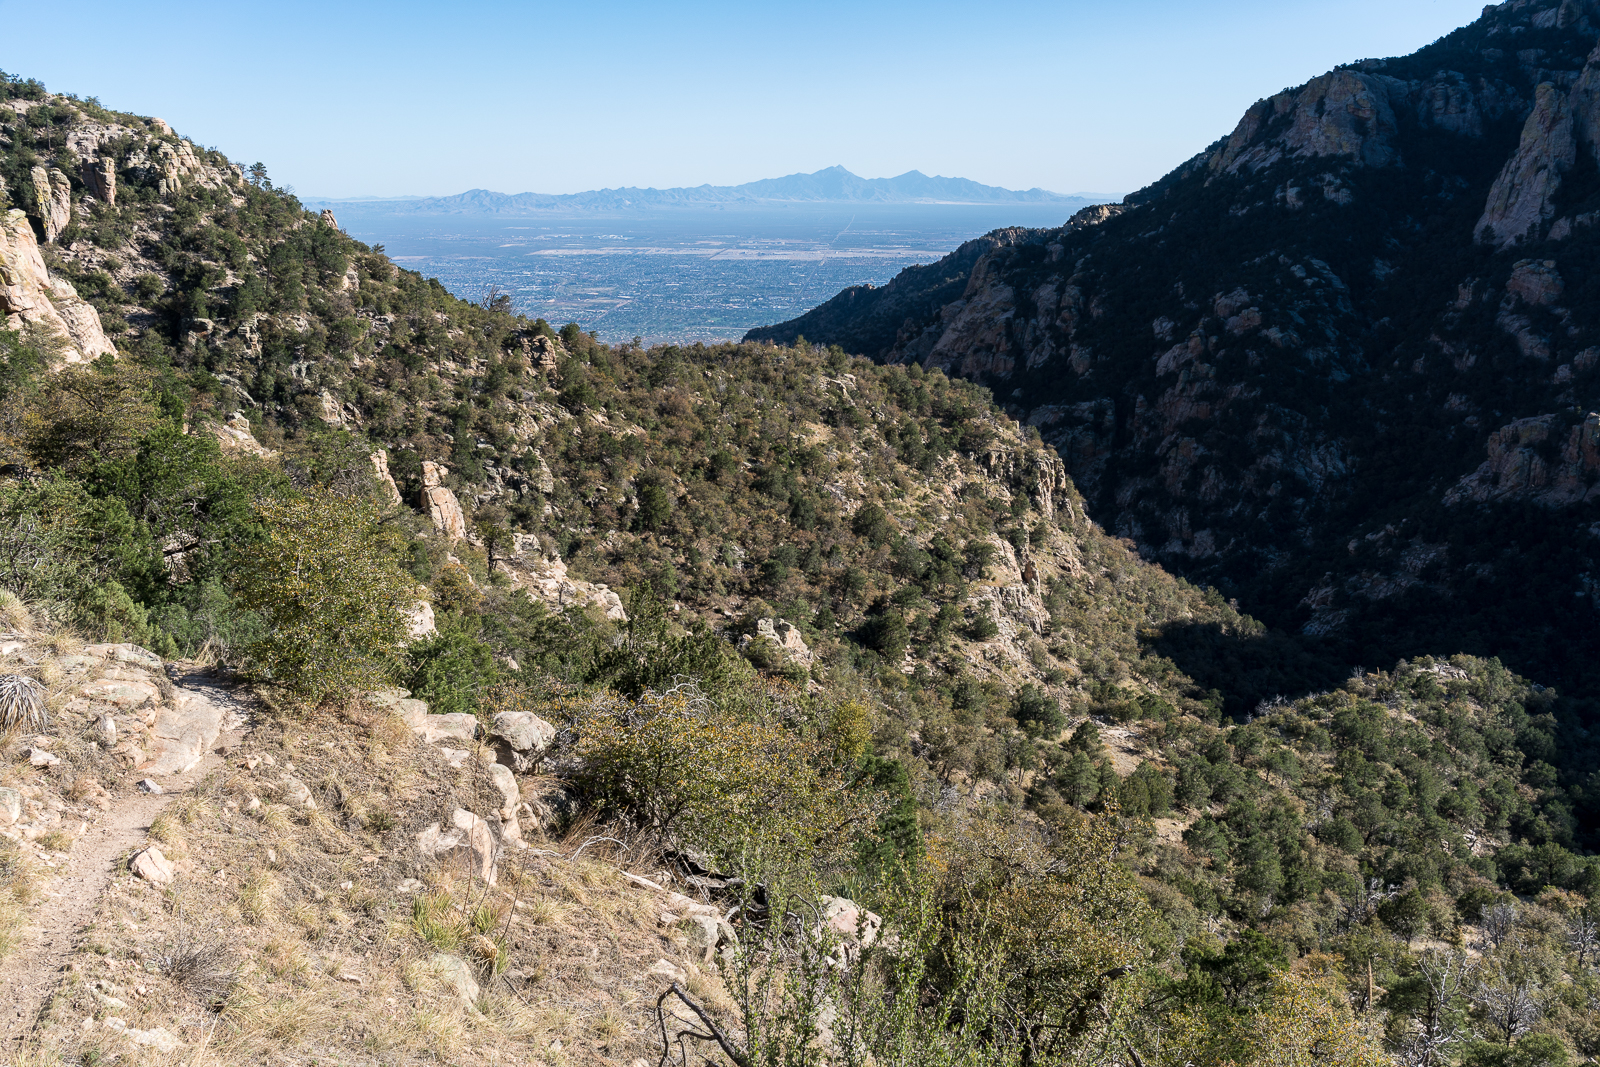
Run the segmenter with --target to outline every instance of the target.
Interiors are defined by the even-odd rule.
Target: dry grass
[[[62,853],[69,852],[76,838],[72,834],[64,830],[55,830],[40,836],[36,841],[39,846],[48,850]]]
[[[147,832],[147,836],[164,845],[176,845],[182,840],[179,831],[180,823],[175,814],[169,809],[158,814],[153,820]]]
[[[9,841],[0,840],[0,960],[9,954],[19,942],[26,927],[27,919],[25,905],[34,899],[36,890],[32,868],[19,848]]]
[[[468,877],[460,864],[427,864],[415,853],[415,834],[461,807],[489,811],[482,767],[451,769],[434,749],[391,727],[392,716],[367,715],[365,725],[344,713],[321,709],[259,723],[227,770],[172,803],[152,835],[179,837],[194,864],[165,895],[123,873],[115,879],[97,923],[101,954],[86,948],[73,958],[79,972],[58,999],[57,1050],[70,1062],[87,1062],[90,1049],[130,1064],[155,1062],[154,1054],[101,1031],[84,1032],[73,1021],[104,1012],[86,991],[90,980],[148,986],[148,996],[126,993],[128,1026],[163,1026],[186,1043],[171,1063],[318,1062],[471,1065],[545,1062],[549,1067],[655,1058],[652,1009],[661,981],[645,974],[658,958],[676,958],[669,932],[658,928],[659,903],[617,877],[618,856],[650,870],[649,859],[596,842],[575,862],[527,852],[507,852],[495,888]],[[181,966],[153,975],[145,965],[176,955],[185,914],[225,926],[238,962],[238,979],[224,995],[209,998]],[[314,817],[270,803],[250,813],[247,798],[270,796],[269,784],[289,772],[314,787],[321,810]],[[430,960],[445,951],[468,963],[482,989],[475,1010],[466,1010],[453,990],[442,988]],[[536,846],[565,857],[606,828],[590,826]],[[692,981],[718,991],[720,983],[680,959]],[[275,760],[247,769],[244,758],[267,755]],[[402,887],[406,879],[421,879],[421,893]]]

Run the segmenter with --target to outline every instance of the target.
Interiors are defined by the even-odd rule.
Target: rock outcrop
[[[754,641],[767,641],[776,647],[785,657],[793,662],[806,666],[811,664],[814,657],[799,630],[786,620],[779,618],[759,618],[756,624],[756,630],[753,635],[747,634],[742,637],[739,646],[742,651]]]
[[[0,315],[6,329],[37,328],[61,342],[61,362],[70,364],[92,360],[102,355],[115,355],[116,350],[103,331],[97,311],[79,296],[66,280],[49,275],[30,223],[23,211],[12,209],[0,221]]]
[[[392,506],[400,506],[403,502],[402,497],[389,469],[387,450],[379,449],[372,453],[370,458],[374,468],[375,474],[385,495],[386,501]]]
[[[605,618],[615,621],[626,621],[627,615],[619,595],[603,583],[592,583],[569,576],[565,563],[558,557],[547,556],[537,535],[518,533],[514,535],[512,554],[497,561],[496,566],[530,597],[557,610],[564,610],[570,607],[597,609]]]
[[[1576,144],[1568,96],[1548,81],[1537,86],[1534,106],[1524,125],[1518,149],[1499,174],[1491,188],[1485,208],[1473,231],[1476,239],[1502,247],[1525,240],[1555,216],[1554,198],[1564,173],[1572,168],[1576,158]]]
[[[1600,500],[1600,414],[1592,412],[1574,425],[1560,415],[1549,414],[1517,420],[1491,433],[1487,446],[1488,457],[1474,473],[1464,477],[1444,495],[1445,504],[1526,501],[1553,508]]]
[[[31,171],[31,178],[39,222],[47,243],[53,243],[72,221],[71,181],[59,169],[34,166]]]
[[[448,470],[441,464],[428,461],[423,463],[423,486],[420,505],[429,516],[436,530],[448,540],[453,541],[464,539],[468,534],[461,506],[453,491],[443,484],[443,479]]]
[[[110,157],[98,159],[84,159],[81,164],[81,178],[93,196],[109,205],[115,205],[117,188],[115,160]]]
[[[238,452],[263,458],[270,457],[276,453],[262,445],[254,437],[251,423],[242,413],[236,412],[223,423],[210,425],[210,431],[224,451]]]

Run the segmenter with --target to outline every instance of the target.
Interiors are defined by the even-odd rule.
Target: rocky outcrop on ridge
[[[23,211],[13,209],[0,218],[0,315],[7,330],[33,326],[54,335],[63,345],[62,362],[74,363],[115,354],[115,347],[104,333],[97,310],[80,298],[68,280],[48,272],[32,229]]]

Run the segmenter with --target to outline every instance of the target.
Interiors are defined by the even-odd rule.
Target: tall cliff
[[[1437,640],[1575,679],[1598,649],[1592,578],[1600,555],[1595,408],[1600,407],[1600,5],[1587,0],[1512,0],[1409,57],[1352,63],[1253,105],[1229,135],[1113,210],[1050,231],[1001,230],[876,289],[851,289],[795,321],[751,332],[749,340],[807,337],[892,363],[916,362],[979,380],[1058,448],[1096,518],[1138,543],[1144,555],[1218,587],[1270,621],[1327,641],[1352,665],[1420,651]]]

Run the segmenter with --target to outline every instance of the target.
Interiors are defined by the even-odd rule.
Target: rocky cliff
[[[1576,0],[1511,0],[1412,56],[1353,63],[1254,104],[1230,134],[1121,206],[1120,214],[1047,231],[1001,230],[876,289],[850,289],[802,318],[750,334],[752,340],[803,336],[892,363],[915,362],[979,380],[1059,450],[1097,519],[1136,542],[1144,555],[1219,587],[1271,621],[1328,639],[1351,663],[1416,652],[1439,632],[1478,652],[1506,654],[1529,668],[1578,663],[1597,647],[1594,615],[1569,611],[1595,559],[1591,409],[1600,408],[1600,241],[1600,5]]]
[[[8,330],[31,328],[42,331],[56,344],[50,347],[63,363],[72,363],[115,354],[115,348],[105,335],[96,309],[80,298],[68,279],[47,271],[33,232],[23,211],[13,209],[0,218],[0,313]]]

